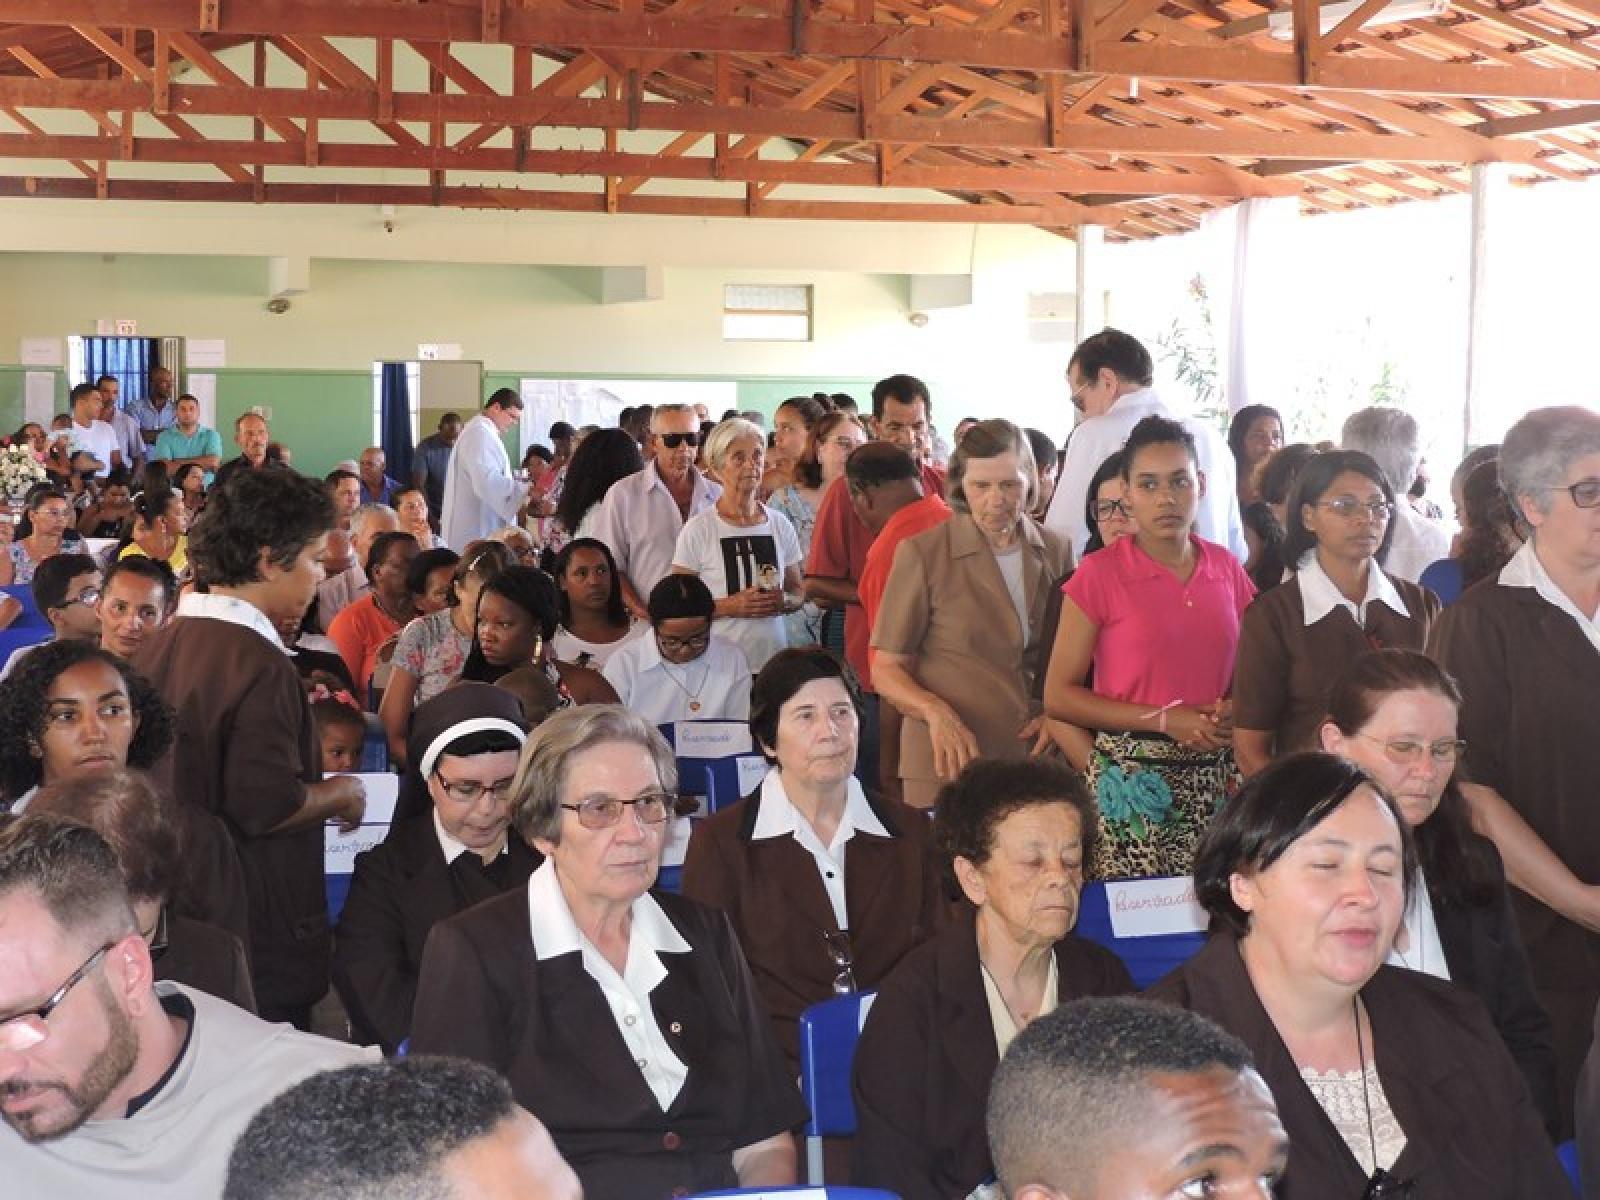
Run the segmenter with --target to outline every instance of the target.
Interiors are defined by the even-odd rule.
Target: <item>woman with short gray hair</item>
[[[1458,680],[1464,697],[1459,730],[1467,745],[1463,787],[1477,824],[1495,843],[1505,863],[1539,998],[1552,1019],[1564,1132],[1570,1135],[1575,1077],[1584,1057],[1600,991],[1600,887],[1589,881],[1600,880],[1600,811],[1594,804],[1595,779],[1600,778],[1600,739],[1595,736],[1594,705],[1600,686],[1600,414],[1581,407],[1552,407],[1532,411],[1510,428],[1501,447],[1501,484],[1533,534],[1496,577],[1479,583],[1443,612],[1430,643],[1430,653]]]
[[[872,635],[874,682],[881,696],[902,714],[900,771],[904,799],[915,807],[930,808],[940,787],[978,757],[1018,757],[1049,750],[1054,731],[1035,704],[1033,682],[1049,643],[1042,629],[1051,586],[1065,573],[1071,559],[1065,537],[1039,526],[1028,514],[1038,491],[1037,473],[1028,439],[1014,423],[998,419],[979,422],[965,433],[950,462],[945,494],[955,514],[947,521],[899,543]]]
[[[742,648],[753,672],[759,672],[768,660],[788,643],[784,615],[800,608],[802,556],[798,537],[790,519],[761,503],[760,493],[765,461],[765,437],[758,425],[736,416],[718,424],[705,443],[710,475],[724,488],[714,505],[689,518],[679,534],[673,557],[673,573],[696,575],[706,583],[716,600],[716,616],[722,619],[719,630]]]
[[[652,892],[668,827],[676,806],[671,752],[655,729],[620,706],[596,705],[557,711],[528,737],[512,787],[516,826],[546,858],[525,887],[483,903],[436,926],[423,955],[410,1050],[464,1057],[493,1067],[508,1079],[519,1103],[542,1120],[581,1180],[588,1200],[655,1200],[724,1188],[783,1186],[796,1182],[793,1129],[806,1119],[806,1109],[780,1053],[731,926],[725,915],[673,894]]]

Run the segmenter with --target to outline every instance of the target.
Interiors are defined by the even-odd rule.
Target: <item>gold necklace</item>
[[[709,662],[705,664],[705,671],[698,686],[691,691],[684,681],[679,681],[670,669],[676,665],[663,659],[662,665],[667,678],[687,697],[689,712],[698,713],[702,707],[699,698],[709,680],[710,666]],[[687,679],[689,665],[685,664],[685,674]]]

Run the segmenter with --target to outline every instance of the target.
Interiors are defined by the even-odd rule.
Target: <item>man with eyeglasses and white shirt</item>
[[[1141,419],[1153,415],[1179,420],[1195,439],[1197,464],[1202,478],[1202,492],[1196,516],[1195,533],[1203,539],[1227,547],[1242,563],[1249,557],[1237,498],[1235,462],[1220,434],[1207,424],[1182,418],[1165,403],[1152,387],[1154,367],[1149,351],[1135,337],[1110,327],[1085,339],[1075,349],[1066,370],[1073,405],[1084,417],[1069,435],[1055,493],[1043,525],[1069,537],[1074,558],[1080,558],[1090,537],[1084,511],[1089,483],[1107,456],[1121,449],[1129,433]]]
[[[115,853],[98,833],[73,821],[29,814],[0,827],[0,1174],[8,1197],[117,1197],[121,1200],[199,1200],[220,1195],[233,1142],[255,1112],[282,1091],[317,1071],[372,1059],[374,1053],[267,1023],[210,995],[170,982],[154,982],[150,949],[138,929]]]
[[[651,458],[644,469],[615,483],[591,513],[592,534],[611,549],[621,580],[625,605],[636,618],[647,618],[646,599],[655,585],[671,571],[676,540],[687,519],[713,505],[722,492],[720,485],[705,478],[694,466],[700,442],[699,424],[693,407],[686,404],[658,405],[651,414],[648,450]]]

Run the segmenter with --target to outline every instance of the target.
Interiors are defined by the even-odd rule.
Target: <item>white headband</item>
[[[525,742],[526,733],[511,721],[497,717],[480,717],[467,719],[453,725],[433,739],[428,746],[419,763],[419,770],[424,779],[430,776],[445,747],[457,740],[475,733],[497,731],[509,734],[521,745]]]

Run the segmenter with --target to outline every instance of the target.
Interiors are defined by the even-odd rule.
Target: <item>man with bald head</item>
[[[1204,1018],[1172,1006],[1131,998],[1076,1000],[1032,1021],[1012,1043],[993,1078],[987,1112],[990,1146],[999,1182],[1009,1200],[1178,1200],[1201,1196],[1221,1200],[1271,1200],[1288,1163],[1289,1144],[1272,1095],[1243,1043]]]
[[[321,628],[326,631],[340,611],[370,591],[370,582],[364,568],[373,543],[380,534],[400,531],[399,517],[395,510],[384,504],[361,504],[350,514],[348,530],[330,534],[324,565],[326,576],[318,586],[317,616]]]
[[[578,1200],[582,1194],[578,1180],[539,1121],[517,1104],[507,1083],[490,1068],[462,1059],[421,1056],[325,1072],[303,1081],[258,1112],[234,1147],[222,1200]]]

